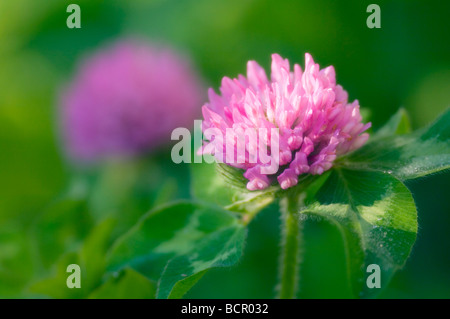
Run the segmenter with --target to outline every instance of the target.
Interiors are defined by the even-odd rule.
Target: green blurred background
[[[231,0],[121,1],[0,0],[0,293],[0,297],[35,297],[28,289],[31,282],[53,267],[62,252],[78,247],[97,217],[84,217],[87,208],[82,205],[65,216],[66,208],[51,205],[63,193],[84,192],[73,188],[75,175],[62,154],[56,123],[56,102],[60,88],[70,80],[80,59],[104,44],[125,36],[138,36],[174,47],[189,55],[208,85],[216,89],[223,75],[234,76],[245,71],[246,60],[254,59],[268,70],[271,54],[276,52],[294,63],[304,64],[304,53],[309,51],[321,66],[334,65],[339,83],[348,91],[351,100],[358,99],[362,107],[369,109],[374,129],[380,127],[401,105],[409,111],[414,128],[425,126],[450,104],[450,24],[448,19],[450,1],[375,1],[381,8],[381,29],[369,29],[366,25],[368,1]],[[380,297],[391,298],[450,298],[450,172],[407,183],[418,205],[419,225],[418,239],[406,267],[398,273]],[[251,225],[244,257],[238,265],[230,269],[213,269],[185,296],[192,298],[273,298],[276,278],[279,223],[277,207],[273,205],[263,211]],[[350,298],[350,291],[346,284],[344,250],[338,231],[326,222],[310,220],[306,224],[300,298]],[[111,179],[123,181],[140,176],[138,189],[152,189],[152,199],[147,201],[145,190],[141,195],[142,201],[134,206],[119,200],[111,202],[112,210],[138,217],[153,205],[166,201],[161,189],[171,189],[173,197],[189,197],[188,166],[167,164],[142,175],[138,164],[131,165],[119,177],[112,166],[103,166],[101,177],[93,177],[100,191],[113,198],[119,192],[125,199],[127,190],[104,187]],[[68,29],[66,8],[72,2],[81,6],[81,29]],[[169,154],[162,152],[153,165],[170,161]],[[37,251],[45,252],[47,262],[36,262]],[[41,233],[55,234],[54,240],[40,241]],[[98,208],[94,200],[88,205]]]

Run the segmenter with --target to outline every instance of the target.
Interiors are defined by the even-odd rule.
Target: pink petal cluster
[[[369,128],[371,124],[363,124],[359,109],[358,100],[348,104],[348,94],[341,86],[336,84],[335,73],[333,65],[321,70],[309,53],[305,55],[305,70],[296,64],[291,72],[288,60],[281,57],[277,54],[272,54],[271,76],[269,80],[263,68],[254,61],[249,61],[247,65],[247,77],[240,75],[235,80],[224,76],[220,88],[221,96],[209,89],[209,102],[203,106],[204,123],[202,129],[215,128],[221,130],[224,135],[227,128],[235,130],[244,128],[265,129],[270,132],[270,128],[278,128],[279,154],[269,154],[278,159],[279,168],[276,174],[264,174],[263,165],[259,160],[240,163],[224,160],[227,164],[245,170],[244,176],[248,179],[247,189],[252,190],[263,189],[269,186],[276,177],[282,189],[286,189],[297,184],[299,174],[320,174],[331,168],[336,157],[360,147],[367,141],[369,135],[363,132]],[[200,152],[216,155],[214,150],[224,148],[224,139],[214,139],[206,142]],[[250,141],[246,146],[247,158],[255,155],[256,141]],[[265,146],[270,151],[270,141],[268,135]]]
[[[65,90],[60,101],[64,144],[71,158],[83,162],[91,162],[114,156],[137,155],[153,149],[170,140],[172,130],[177,127],[189,127],[200,110],[199,106],[203,98],[203,88],[196,74],[187,61],[170,49],[153,46],[142,41],[128,39],[117,42],[95,53],[83,62],[71,84]]]

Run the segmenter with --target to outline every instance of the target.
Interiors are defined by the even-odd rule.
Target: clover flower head
[[[194,119],[202,99],[202,86],[197,75],[186,60],[170,49],[159,47],[134,39],[124,39],[104,48],[83,61],[74,79],[61,95],[60,105],[61,125],[64,143],[70,157],[79,162],[93,162],[114,156],[138,155],[154,149],[169,140],[173,129],[180,126],[188,126]]]
[[[206,141],[198,153],[214,155],[218,160],[235,167],[245,170],[244,177],[248,180],[247,189],[254,190],[267,188],[276,179],[283,190],[298,184],[298,177],[303,174],[321,174],[331,168],[336,157],[361,147],[367,140],[369,136],[365,131],[372,125],[362,123],[358,100],[348,104],[348,94],[341,86],[336,84],[335,71],[332,65],[321,70],[308,52],[305,56],[305,66],[304,70],[297,64],[290,70],[289,61],[276,54],[272,54],[271,75],[269,80],[263,68],[254,61],[249,61],[247,65],[247,77],[240,75],[234,79],[225,77],[221,80],[220,95],[209,89],[209,102],[202,107],[204,119],[202,128],[203,132],[212,128],[221,132],[225,137],[230,130],[234,133],[232,138],[212,138]],[[244,136],[242,144],[233,137],[238,136],[246,129],[264,130],[263,137]],[[277,164],[276,171],[268,169],[267,161],[263,161],[259,152],[263,149]],[[235,148],[231,157],[223,157],[227,144]],[[238,145],[245,145],[243,154],[238,162]]]

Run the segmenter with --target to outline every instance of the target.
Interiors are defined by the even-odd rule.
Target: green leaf
[[[56,200],[48,206],[36,220],[33,226],[32,232],[36,241],[39,253],[39,261],[46,270],[54,264],[61,255],[78,247],[83,239],[87,236],[93,223],[87,208],[86,199],[73,196],[67,194]]]
[[[271,203],[275,199],[276,187],[270,187],[263,191],[250,191],[246,189],[247,180],[243,176],[243,171],[224,164],[193,163],[191,166],[192,184],[191,188],[192,196],[201,201],[213,203],[225,208],[231,211],[243,213],[250,213],[255,214]]]
[[[79,252],[80,260],[85,271],[85,274],[83,282],[84,287],[86,287],[88,292],[92,291],[96,287],[100,284],[103,275],[106,267],[106,260],[105,256],[111,244],[112,233],[116,224],[116,220],[112,218],[108,218],[96,226],[91,232],[84,242],[81,251]]]
[[[106,252],[114,225],[115,220],[111,219],[107,219],[94,228],[84,242],[82,246],[75,250],[62,255],[55,264],[53,270],[46,278],[35,281],[30,287],[31,292],[55,298],[85,298],[100,284],[105,268],[105,258]],[[68,289],[66,282],[68,277],[67,268],[69,264],[76,264],[80,266],[81,274],[81,288]]]
[[[91,299],[154,299],[156,291],[156,284],[137,272],[131,269],[125,269],[116,276],[112,276],[101,286],[88,296]]]
[[[371,121],[372,116],[372,112],[370,108],[365,107],[361,107],[360,109],[360,113],[364,122],[366,123],[370,121]]]
[[[157,298],[180,298],[202,277],[206,270],[215,267],[228,267],[236,264],[242,254],[244,244],[246,235],[246,228],[242,225],[234,225],[208,235],[202,239],[194,250],[186,254],[174,258],[170,260],[165,268],[160,280],[157,294]]]
[[[347,261],[349,276],[354,294],[360,297],[373,297],[382,289],[370,288],[366,285],[367,265],[376,264],[381,267],[381,288],[386,287],[394,273],[405,264],[416,238],[417,230],[417,214],[413,199],[407,188],[399,181],[390,175],[377,172],[341,169],[335,169],[317,193],[315,201],[310,201],[302,212],[316,215],[326,218],[338,227],[343,237],[347,255]]]
[[[67,266],[73,264],[81,265],[79,255],[75,252],[70,252],[61,257],[56,264],[52,275],[32,283],[30,290],[33,293],[49,297],[61,299],[73,299],[82,298],[86,294],[86,290],[83,284],[83,270],[81,270],[81,288],[75,288],[69,289],[67,286],[67,279],[70,274],[67,271]]]
[[[406,134],[411,132],[411,126],[409,116],[404,108],[400,108],[390,119],[386,124],[377,131],[374,137],[380,137]]]
[[[126,267],[131,267],[153,280],[159,279],[168,261],[176,256],[195,255],[200,253],[206,244],[220,234],[232,230],[241,229],[242,225],[239,219],[233,214],[218,207],[185,201],[176,203],[159,208],[147,214],[134,228],[117,240],[108,257],[109,270],[116,271]],[[219,254],[225,244],[216,240],[217,245],[213,250]],[[189,273],[189,268],[180,269],[179,275]]]
[[[23,298],[23,290],[26,285],[32,276],[35,269],[32,258],[32,250],[30,238],[26,236],[25,229],[20,225],[16,223],[9,223],[0,226],[0,298]]]
[[[223,178],[218,174],[215,163],[210,164],[206,163],[194,163],[191,165],[192,185],[192,194],[195,198],[223,206],[229,205],[237,195],[238,189],[229,186]],[[242,186],[241,188],[243,192]]]
[[[447,110],[440,118],[427,128],[421,130],[410,134],[391,136],[385,136],[383,131],[387,133],[390,129],[383,130],[381,136],[377,138],[370,139],[368,143],[361,148],[336,162],[337,166],[356,168],[363,170],[384,172],[390,174],[403,181],[424,176],[450,168],[450,110]]]
[[[175,277],[173,282],[170,283],[174,286],[172,287],[168,286],[166,281],[162,284],[167,287],[161,289],[161,295],[166,294],[166,299],[181,299],[185,294],[188,291],[201,279],[208,269],[204,270],[183,279],[176,281],[177,280]],[[187,274],[183,274],[184,277]],[[161,299],[162,297],[156,297]]]

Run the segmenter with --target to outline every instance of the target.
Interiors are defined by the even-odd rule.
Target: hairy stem
[[[298,198],[290,197],[284,197],[280,204],[282,216],[281,250],[279,262],[279,281],[277,298],[282,299],[294,299],[296,296],[299,278],[299,266],[301,261],[300,248],[302,237],[303,224],[300,222],[298,214],[299,208],[299,202]]]

